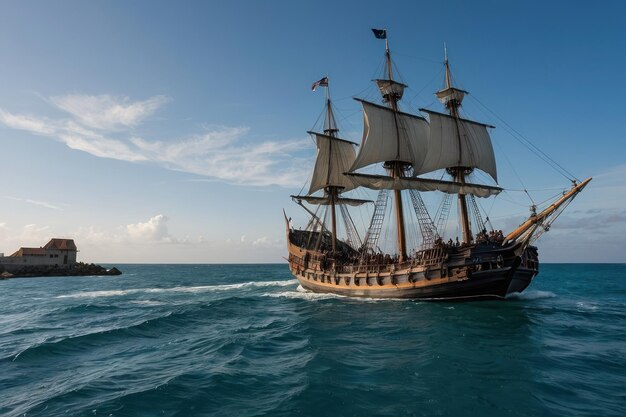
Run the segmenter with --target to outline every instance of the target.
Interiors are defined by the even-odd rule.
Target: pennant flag
[[[315,91],[317,87],[321,87],[320,86],[324,87],[328,87],[328,77],[324,77],[312,84],[312,91]]]
[[[377,39],[387,39],[386,33],[386,29],[372,29],[372,30],[374,34]]]

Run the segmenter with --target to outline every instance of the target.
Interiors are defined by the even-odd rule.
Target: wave
[[[554,298],[558,296],[554,293],[549,291],[535,290],[531,290],[521,293],[513,293],[507,296],[507,299],[524,300],[532,300],[543,299]]]
[[[143,335],[151,335],[152,330],[164,328],[160,331],[167,331],[166,325],[176,327],[180,321],[180,316],[184,316],[186,312],[175,313],[173,312],[167,312],[166,314],[155,317],[144,318],[124,326],[108,327],[102,327],[94,331],[90,331],[83,333],[77,333],[64,335],[52,336],[31,344],[10,357],[1,358],[0,360],[6,360],[15,361],[19,359],[29,359],[39,357],[45,355],[61,355],[70,356],[79,352],[96,348],[102,344],[102,338],[118,339],[120,340]]]
[[[257,287],[261,288],[266,287],[282,287],[291,285],[295,285],[298,281],[294,279],[290,280],[272,281],[256,281],[232,284],[211,285],[203,286],[184,286],[165,288],[139,288],[123,290],[112,290],[86,291],[58,296],[55,298],[87,298],[110,297],[122,296],[131,294],[152,293],[194,293],[232,290],[236,289],[253,288]]]

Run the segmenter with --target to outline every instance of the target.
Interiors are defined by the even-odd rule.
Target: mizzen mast
[[[317,149],[317,155],[310,185],[307,195],[291,196],[297,201],[305,201],[310,204],[330,206],[331,216],[331,248],[332,252],[337,252],[337,223],[336,208],[337,204],[357,206],[370,201],[339,197],[341,193],[355,188],[352,180],[343,174],[353,163],[356,156],[355,143],[339,138],[337,126],[331,103],[328,77],[324,77],[313,84],[312,88],[313,92],[318,87],[326,87],[326,103],[325,118],[323,126],[323,133],[307,132],[315,138]],[[324,196],[314,196],[313,194],[320,190],[324,191]],[[323,231],[323,227],[317,241],[321,242]]]
[[[331,170],[329,169],[327,173],[327,177],[325,190],[329,196],[331,211],[331,220],[332,252],[335,253],[337,249],[336,241],[337,239],[336,214],[336,203],[339,193],[339,187],[332,185],[330,180]],[[326,103],[327,110],[324,131],[325,134],[332,138],[335,138],[338,131],[331,105],[328,77],[324,77],[325,81]],[[333,142],[332,139],[329,143],[328,161],[329,167],[332,163],[333,147]]]

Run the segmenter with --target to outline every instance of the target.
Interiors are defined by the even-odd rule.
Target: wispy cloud
[[[16,115],[8,112],[0,108],[0,121],[7,126],[16,129],[29,131],[36,134],[47,135],[54,135],[57,130],[51,121],[27,115]]]
[[[83,151],[99,157],[122,160],[131,162],[144,161],[147,159],[139,153],[132,149],[124,142],[120,140],[108,138],[92,130],[86,128],[71,120],[52,120],[44,118],[39,118],[29,115],[22,115],[10,113],[4,110],[0,109],[0,122],[9,127],[15,129],[28,131],[35,134],[56,138],[67,146],[72,149]]]
[[[22,114],[15,114],[0,108],[0,123],[9,127],[56,139],[72,149],[82,151],[98,157],[134,162],[154,163],[167,169],[195,174],[209,178],[241,185],[264,186],[268,185],[299,186],[304,182],[307,170],[301,167],[309,162],[308,158],[296,157],[296,153],[311,146],[309,141],[303,138],[280,141],[266,141],[258,143],[250,143],[245,140],[249,132],[247,127],[210,126],[198,134],[171,140],[150,140],[134,135],[133,128],[139,125],[170,99],[164,96],[155,96],[146,100],[132,102],[129,98],[106,95],[94,96],[74,94],[54,97],[48,100],[53,106],[69,114],[69,118],[53,119]]]
[[[582,217],[577,217],[565,215],[555,223],[557,229],[584,229],[593,230],[602,229],[604,233],[607,228],[613,228],[619,225],[626,226],[626,212],[622,211],[620,212],[613,210],[607,210],[606,212],[597,214],[589,215]]]
[[[109,131],[121,128],[134,127],[151,115],[164,104],[170,100],[167,96],[158,95],[142,101],[131,102],[128,97],[117,97],[105,94],[96,96],[77,94],[71,94],[62,96],[53,97],[49,99],[54,106],[70,114],[83,125],[93,128]]]
[[[233,128],[223,127],[214,127],[213,130],[198,136],[173,142],[156,141],[152,142],[139,138],[132,138],[131,141],[149,160],[157,162],[170,169],[197,174],[226,181],[231,183],[245,185],[266,185],[273,184],[289,186],[301,185],[303,179],[301,165],[307,161],[300,158],[294,158],[293,153],[307,146],[306,140],[270,141],[254,145],[238,143],[249,129],[244,127]]]
[[[55,210],[61,210],[63,209],[59,206],[48,202],[29,199],[25,199],[11,196],[5,196],[5,198],[10,200],[22,202],[39,206]]]

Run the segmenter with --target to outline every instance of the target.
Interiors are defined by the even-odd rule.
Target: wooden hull
[[[538,261],[536,248],[531,246],[525,249],[513,246],[505,247],[497,245],[475,245],[464,247],[441,247],[428,250],[408,262],[364,265],[328,258],[321,253],[302,248],[292,242],[290,232],[288,241],[289,251],[289,263],[291,271],[305,289],[320,293],[330,293],[352,297],[381,298],[402,298],[436,300],[487,299],[501,299],[514,292],[522,292],[531,282],[538,272]]]
[[[351,287],[347,285],[324,285],[318,282],[300,276],[296,277],[304,289],[320,293],[331,293],[351,297],[380,298],[385,299],[404,298],[415,299],[438,300],[487,299],[501,299],[512,293],[523,291],[530,283],[537,272],[529,270],[525,271],[516,271],[513,278],[508,271],[497,271],[487,277],[469,279],[465,281],[433,283],[429,285],[407,285],[379,286],[375,284],[370,284],[366,287],[361,285]]]

